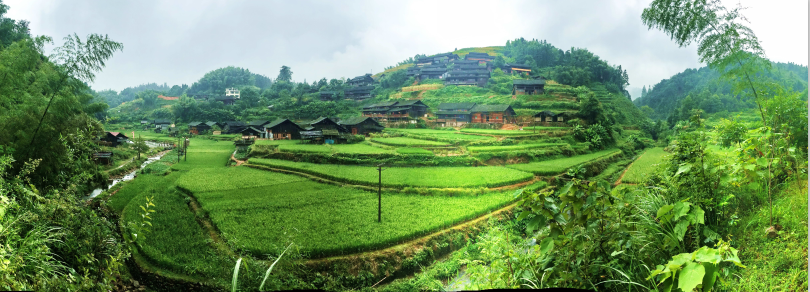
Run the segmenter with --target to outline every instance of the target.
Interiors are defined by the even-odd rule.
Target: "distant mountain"
[[[644,95],[634,100],[634,104],[639,107],[648,106],[654,110],[651,118],[658,119],[666,119],[676,110],[685,99],[689,96],[688,102],[708,113],[719,112],[725,110],[731,112],[741,111],[755,106],[754,101],[741,96],[735,96],[732,92],[731,84],[720,79],[720,73],[705,66],[699,69],[688,69],[656,84]],[[772,63],[772,69],[762,76],[795,91],[807,91],[808,67],[791,63]]]

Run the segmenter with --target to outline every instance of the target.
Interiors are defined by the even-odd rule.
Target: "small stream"
[[[139,168],[134,170],[131,172],[120,178],[111,180],[111,183],[104,188],[98,188],[92,191],[89,195],[84,198],[86,200],[90,200],[102,193],[104,191],[109,189],[118,183],[124,181],[128,181],[133,179],[137,176],[137,172],[139,171],[149,164],[159,160],[164,154],[160,154],[153,157],[149,157],[146,161],[143,162]]]

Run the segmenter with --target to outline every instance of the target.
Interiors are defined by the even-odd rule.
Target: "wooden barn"
[[[355,117],[341,121],[338,123],[347,129],[354,135],[363,135],[368,136],[369,133],[378,133],[382,131],[384,127],[372,118],[368,117]]]
[[[300,132],[305,130],[297,124],[287,119],[282,119],[280,118],[264,126],[264,137],[269,138],[275,140],[289,140],[293,139],[297,140],[302,138]]]
[[[541,78],[542,79],[520,80],[513,80],[513,86],[512,95],[530,95],[543,94],[544,92],[545,80]]]
[[[198,135],[205,132],[210,130],[211,126],[206,123],[198,122],[192,122],[188,124],[189,133]]]
[[[492,104],[488,105],[478,104],[471,109],[472,114],[471,117],[471,123],[500,123],[507,124],[516,123],[515,118],[516,114],[509,104]]]

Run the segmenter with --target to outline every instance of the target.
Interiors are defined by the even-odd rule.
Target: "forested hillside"
[[[736,93],[730,82],[726,80],[721,80],[719,72],[706,67],[696,69],[688,69],[656,84],[648,91],[633,102],[654,119],[666,119],[670,117],[675,121],[687,119],[691,109],[701,109],[706,113],[710,114],[723,111],[737,112],[756,107],[756,103],[747,96]],[[801,92],[807,90],[808,67],[790,63],[771,63],[771,70],[762,69],[762,78],[786,88]]]

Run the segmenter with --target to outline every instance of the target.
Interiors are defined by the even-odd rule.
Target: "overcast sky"
[[[635,99],[644,85],[652,85],[688,68],[700,67],[694,45],[680,48],[659,30],[648,30],[642,23],[639,16],[650,0],[570,1],[319,1],[185,1],[19,0],[3,0],[10,7],[7,18],[29,20],[32,35],[49,35],[61,46],[63,37],[76,32],[81,38],[91,33],[107,34],[111,39],[124,43],[124,50],[114,55],[92,85],[93,89],[121,89],[146,83],[191,84],[210,71],[224,66],[238,66],[274,79],[282,65],[291,66],[295,81],[351,77],[380,71],[416,54],[436,54],[469,47],[504,45],[506,41],[520,37],[542,39],[563,50],[573,47],[586,48],[613,65],[620,65],[627,70],[630,80],[629,90]],[[808,0],[739,1],[749,9],[744,12],[770,60],[808,64]],[[727,6],[737,5],[738,1],[725,1]]]

